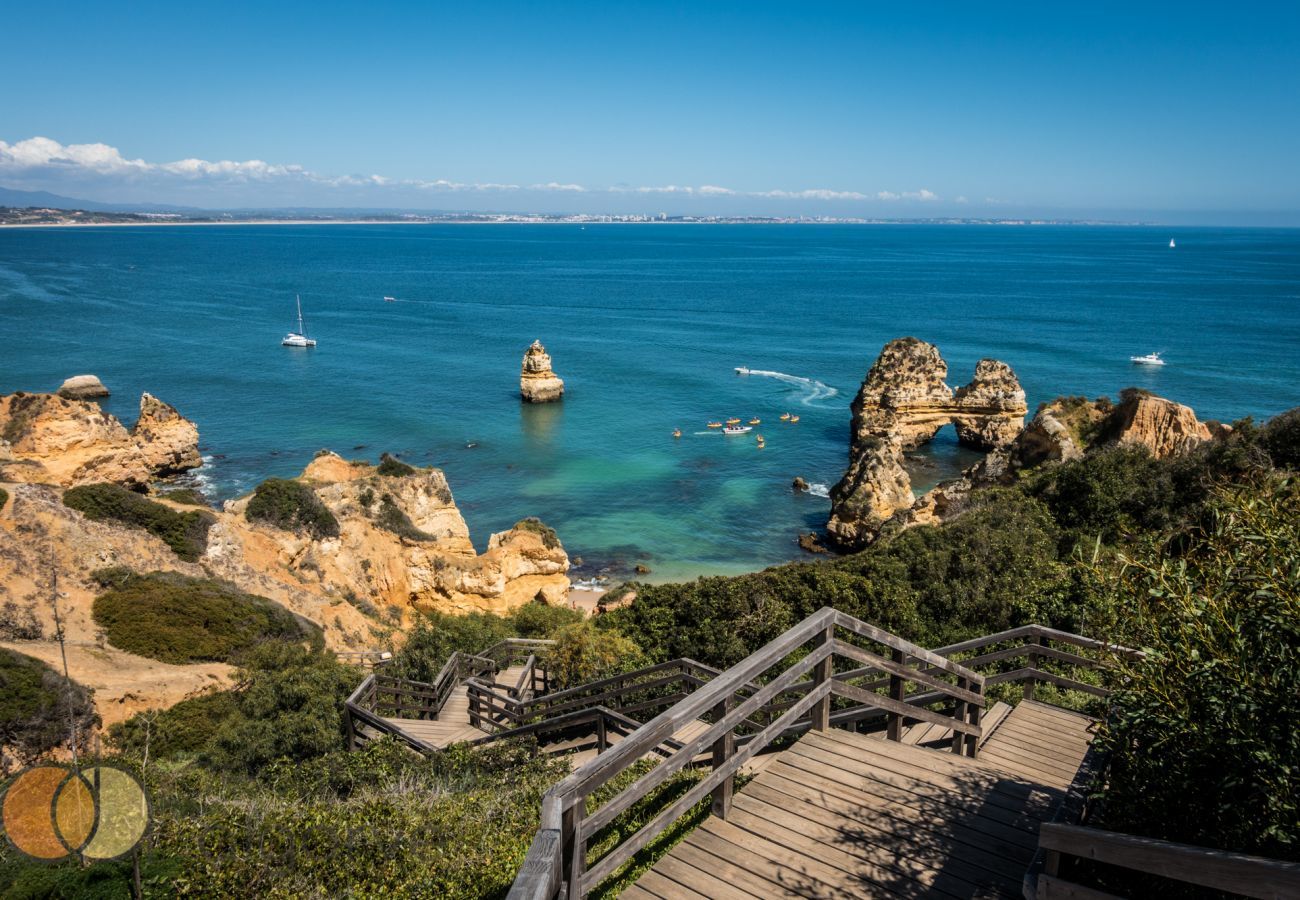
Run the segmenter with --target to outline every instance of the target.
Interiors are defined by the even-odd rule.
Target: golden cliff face
[[[17,393],[0,397],[0,481],[53,484],[67,487],[106,481],[131,486],[143,486],[155,478],[199,467],[198,429],[169,405],[147,394],[142,395],[140,419],[130,432],[116,418],[91,401],[70,399],[51,394]]]
[[[550,357],[540,341],[534,341],[526,351],[522,361],[520,386],[521,396],[524,401],[532,403],[543,403],[560,400],[564,392],[564,383],[553,371]]]
[[[865,378],[852,404],[850,462],[846,474],[831,492],[832,510],[827,526],[828,535],[843,549],[858,549],[872,541],[885,521],[914,504],[910,479],[903,465],[903,452],[929,442],[944,425],[953,424],[962,443],[982,450],[995,450],[1010,444],[1021,430],[1027,408],[1024,392],[1011,368],[998,360],[981,359],[970,383],[954,391],[946,384],[947,366],[935,346],[913,338],[902,338],[887,343]]]

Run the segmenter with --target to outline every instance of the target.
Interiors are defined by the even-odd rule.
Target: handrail
[[[1076,885],[1060,876],[1061,857],[1076,857],[1206,888],[1253,898],[1279,898],[1300,896],[1300,864],[1161,840],[1059,823],[1043,823],[1039,831],[1039,847],[1047,852],[1044,871],[1038,875],[1034,896],[1043,900],[1053,896],[1102,896],[1083,885]]]
[[[735,774],[750,758],[778,737],[792,730],[806,713],[814,730],[829,728],[832,695],[881,706],[889,718],[889,738],[899,741],[904,717],[940,722],[953,730],[953,752],[976,756],[985,677],[965,666],[826,606],[706,683],[551,788],[543,798],[541,824],[510,893],[512,900],[551,900],[562,887],[568,899],[583,897],[706,795],[713,794],[713,813],[723,818],[728,814]],[[711,746],[713,753],[712,772],[587,869],[587,840]],[[688,723],[707,716],[712,720],[708,728],[659,765],[588,815],[587,798]],[[810,689],[738,749],[736,728],[803,677],[810,676]],[[889,672],[888,695],[872,693],[834,675],[835,657],[869,663],[869,669]],[[907,684],[920,685],[951,700],[955,707],[951,717],[908,704]],[[885,647],[887,655],[877,654],[837,637],[837,628]],[[800,657],[775,674],[794,654]],[[957,679],[952,684],[936,672]]]

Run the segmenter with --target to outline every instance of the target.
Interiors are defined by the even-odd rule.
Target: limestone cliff
[[[522,362],[520,386],[521,397],[524,401],[532,403],[543,403],[556,401],[562,398],[564,390],[564,383],[553,371],[550,357],[539,340],[535,340],[525,353]]]
[[[1212,437],[1209,427],[1197,419],[1195,413],[1190,407],[1135,389],[1128,389],[1121,393],[1121,399],[1102,427],[1102,439],[1123,446],[1143,446],[1157,458],[1164,458],[1181,454],[1192,450]]]
[[[890,516],[913,505],[910,479],[903,464],[903,452],[930,441],[945,424],[953,423],[962,443],[987,451],[1007,446],[1020,431],[1027,408],[1024,393],[1013,371],[1005,363],[990,359],[980,360],[971,383],[954,391],[946,384],[947,366],[935,346],[914,338],[903,338],[888,342],[867,374],[852,404],[850,462],[846,474],[831,491],[832,511],[826,528],[832,540],[842,549],[858,549],[871,541]]]
[[[168,405],[146,394],[142,395],[140,421],[131,433],[116,418],[91,401],[69,399],[55,395],[18,392],[0,397],[0,480],[68,486],[108,481],[136,488],[153,479],[202,465],[197,449],[198,429]]]

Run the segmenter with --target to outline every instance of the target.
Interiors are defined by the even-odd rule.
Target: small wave
[[[818,380],[770,370],[749,369],[748,374],[752,376],[759,376],[771,378],[802,388],[806,392],[800,400],[801,405],[811,406],[820,401],[826,400],[837,395],[838,390]]]
[[[595,578],[577,580],[571,582],[571,589],[582,591],[602,591],[608,589],[609,583],[607,579],[597,577]]]
[[[829,499],[830,487],[823,483],[811,483],[808,487],[808,494],[821,498]]]

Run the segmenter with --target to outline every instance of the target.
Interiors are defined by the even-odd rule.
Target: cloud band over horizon
[[[335,200],[408,203],[428,195],[548,195],[578,197],[675,197],[685,199],[736,199],[825,203],[933,203],[941,198],[926,188],[909,191],[879,190],[871,192],[822,188],[743,190],[715,185],[590,186],[558,181],[523,184],[504,182],[464,182],[447,179],[392,178],[381,175],[325,175],[296,164],[273,164],[257,159],[240,161],[188,158],[170,162],[153,162],[125,156],[117,148],[105,143],[63,144],[50,138],[37,136],[12,143],[0,140],[0,177],[10,187],[62,192],[69,190],[102,190],[121,198],[123,191],[132,190],[149,196],[129,199],[174,203],[193,200],[195,194],[246,204],[253,195],[271,201],[310,197],[313,203]]]

